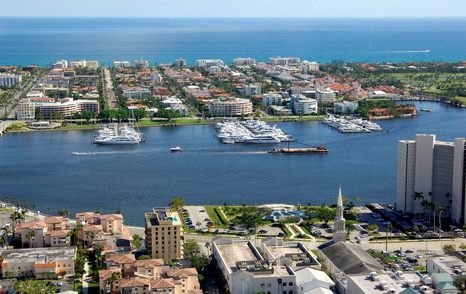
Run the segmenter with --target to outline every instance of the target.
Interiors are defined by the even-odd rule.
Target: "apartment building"
[[[1,258],[0,271],[2,278],[23,278],[27,277],[39,279],[54,279],[59,275],[65,272],[68,274],[74,274],[74,262],[76,254],[76,247],[67,247],[65,248],[45,248],[23,249],[2,250],[0,253]]]
[[[246,96],[256,96],[261,94],[261,90],[262,90],[261,84],[255,83],[257,84],[251,84],[245,85],[242,89],[242,93]]]
[[[114,61],[113,64],[114,67],[117,68],[121,68],[130,67],[131,65],[129,61]]]
[[[319,64],[316,62],[310,62],[306,60],[301,63],[301,68],[303,73],[310,73],[319,71]]]
[[[5,74],[0,74],[0,87],[3,87],[8,88],[13,87],[22,82],[22,75],[11,74],[7,74],[3,73]]]
[[[236,58],[235,60],[234,58],[233,64],[236,66],[251,66],[256,64],[256,59],[252,58]]]
[[[358,107],[358,102],[356,101],[344,101],[340,102],[335,102],[334,107],[334,113],[339,114],[351,114],[355,112]]]
[[[122,94],[124,95],[122,96],[128,99],[134,98],[137,99],[146,99],[151,97],[152,95],[151,90],[147,88],[140,87],[136,87],[132,88],[124,89]]]
[[[92,100],[75,100],[72,98],[65,98],[60,101],[44,103],[33,103],[35,111],[40,114],[40,116],[47,118],[54,115],[58,115],[65,118],[78,114],[85,110],[93,112],[98,113],[100,109],[99,102]],[[28,107],[23,105],[23,109]]]
[[[269,63],[272,65],[288,66],[292,65],[296,65],[300,64],[301,61],[300,58],[296,57],[275,57],[269,59]]]
[[[152,258],[161,259],[168,261],[182,259],[184,252],[183,226],[180,218],[177,212],[172,212],[167,208],[153,208],[152,212],[145,213],[145,223],[146,247]]]
[[[89,68],[96,69],[99,67],[99,62],[95,60],[76,60],[70,62],[71,67],[85,67]]]
[[[458,224],[465,224],[466,214],[465,208],[466,204],[465,190],[466,184],[465,176],[466,172],[466,138],[458,138],[453,142],[449,142],[437,141],[435,135],[431,134],[420,134],[416,136],[416,140],[401,140],[398,144],[397,181],[396,204],[396,209],[403,213],[421,214],[424,213],[424,206],[421,204],[424,200],[435,203],[444,209],[443,215]]]
[[[283,101],[283,98],[281,94],[277,93],[267,93],[262,96],[262,104],[267,105],[265,106],[276,105],[282,105]]]
[[[69,222],[68,218],[59,216],[61,217],[47,217],[43,220],[24,222],[15,226],[15,235],[20,236],[22,245],[25,248],[29,247],[30,248],[55,247],[70,246],[70,237],[68,236],[69,228]]]
[[[304,115],[317,114],[318,110],[318,104],[316,99],[306,97],[300,94],[296,94],[291,96],[290,105],[292,109],[294,114],[299,115]]]
[[[228,98],[210,100],[208,103],[208,108],[211,115],[216,116],[221,116],[228,117],[246,115],[251,114],[253,110],[252,102],[248,99],[239,98],[233,97]]]
[[[140,68],[145,68],[149,67],[149,61],[143,59],[139,59],[134,61],[134,66]]]
[[[196,61],[196,65],[197,67],[206,68],[213,66],[224,67],[225,65],[223,60],[217,59],[200,59]]]
[[[55,62],[52,67],[54,68],[52,69],[61,69],[68,68],[68,61],[66,60],[59,60]]]
[[[316,93],[316,98],[319,103],[332,103],[336,101],[336,92],[332,90],[328,89],[324,89],[326,90],[317,90]]]

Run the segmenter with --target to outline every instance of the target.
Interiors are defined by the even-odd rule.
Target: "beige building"
[[[248,99],[231,97],[224,99],[213,99],[208,102],[208,107],[209,111],[212,116],[229,117],[235,116],[248,115],[252,113],[253,109],[252,102]]]
[[[76,252],[76,247],[69,247],[65,248],[46,248],[2,250],[0,254],[1,258],[0,270],[2,278],[28,277],[32,277],[40,279],[54,279],[59,275],[64,273],[69,274],[74,274],[74,263]]]
[[[461,224],[465,224],[466,214],[466,201],[465,192],[466,182],[464,176],[466,172],[465,156],[466,150],[466,138],[459,138],[452,142],[437,141],[435,135],[429,134],[416,135],[416,140],[407,140],[399,141],[398,149],[397,176],[396,209],[403,213],[424,214],[424,208],[422,205],[423,200],[435,203],[444,209],[444,216],[451,218],[456,223]]]
[[[152,258],[162,259],[166,261],[181,259],[183,258],[184,249],[183,234],[183,228],[181,220],[177,212],[172,212],[167,208],[154,208],[152,212],[145,213],[145,222],[146,246]]]
[[[65,217],[58,216],[56,217],[47,217],[43,220],[37,221],[31,221],[20,224],[15,227],[15,234],[21,237],[22,246],[25,248],[29,247],[30,248],[55,247],[70,246],[70,237],[68,236],[69,228],[69,220]]]

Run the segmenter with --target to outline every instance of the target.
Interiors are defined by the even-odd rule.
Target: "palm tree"
[[[32,245],[32,240],[35,236],[36,235],[34,230],[30,230],[26,235],[27,239],[28,239],[29,247],[30,248],[34,247]]]
[[[391,223],[390,223],[386,225],[386,252],[388,252],[388,236],[389,230],[391,234],[393,227]]]
[[[414,192],[413,199],[413,214],[417,213],[416,212],[415,205],[416,207],[416,200],[420,199],[424,199],[423,192]]]
[[[11,233],[11,227],[7,226],[6,225],[3,229],[3,232],[1,236],[0,237],[0,248],[7,247],[9,244],[9,237]]]

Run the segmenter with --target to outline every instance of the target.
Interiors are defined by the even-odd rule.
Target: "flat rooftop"
[[[287,258],[293,262],[293,267],[299,266],[320,265],[319,263],[309,250],[308,250],[300,243],[283,243],[278,245],[272,244],[265,245],[268,249],[275,259],[278,258]]]
[[[180,218],[177,212],[173,212],[168,208],[153,208],[152,212],[149,212],[145,213],[146,227],[155,226],[162,224],[181,225],[182,225]]]
[[[258,260],[254,253],[249,246],[247,242],[235,242],[231,244],[216,244],[219,251],[221,255],[225,261],[228,267],[232,268],[236,268],[236,263],[239,261],[253,261]]]
[[[466,271],[466,263],[457,257],[455,256],[442,256],[438,257],[433,257],[429,259],[429,260],[434,262],[446,272],[452,275],[464,274]]]
[[[365,275],[351,275],[347,277],[350,280],[360,289],[362,293],[386,293],[388,292],[379,286],[382,282],[386,283],[386,288],[395,290],[395,293],[399,293],[406,289],[406,287],[404,287],[402,282],[393,278],[387,274],[378,274],[378,281],[374,281]],[[349,282],[346,284],[348,285],[351,283]]]
[[[2,250],[0,254],[4,259],[4,262],[10,263],[25,262],[32,262],[39,263],[52,262],[56,260],[74,259],[76,252],[76,247],[59,247],[51,248],[42,248],[24,249]]]

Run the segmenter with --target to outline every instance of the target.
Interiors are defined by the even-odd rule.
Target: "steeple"
[[[346,229],[346,221],[344,217],[344,213],[343,198],[341,189],[340,185],[337,200],[336,215],[335,219],[334,228],[333,241],[336,242],[341,241],[345,241],[346,239],[347,234]]]

